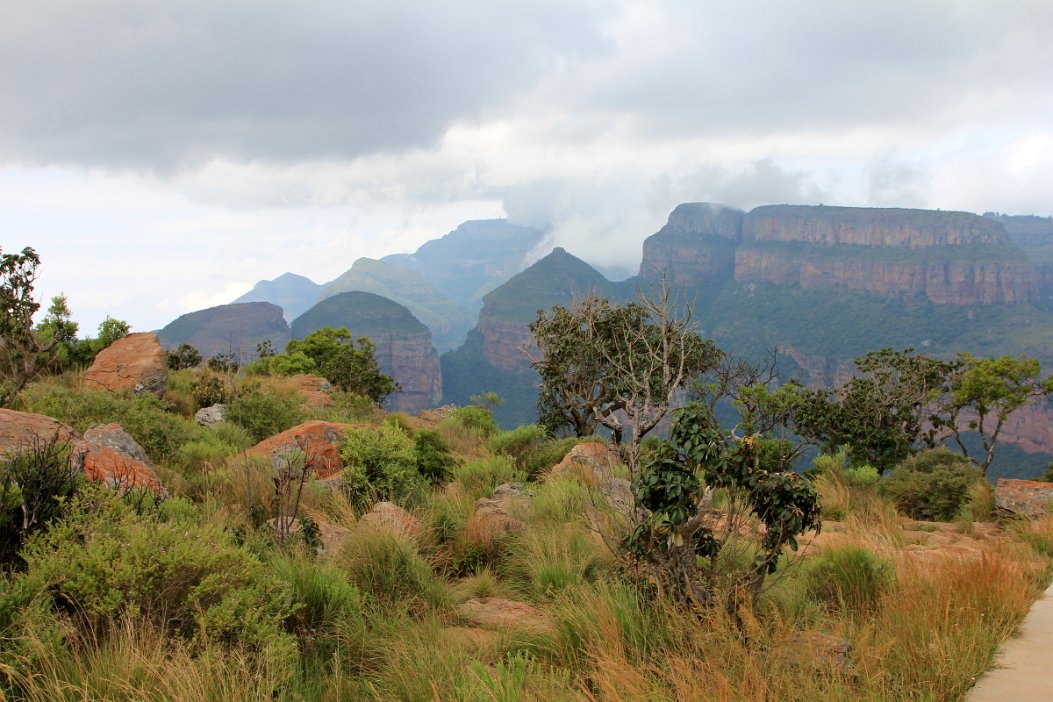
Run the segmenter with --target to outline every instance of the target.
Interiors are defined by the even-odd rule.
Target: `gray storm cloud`
[[[432,146],[455,120],[474,120],[513,93],[526,90],[563,60],[604,51],[606,42],[598,27],[613,8],[611,3],[535,0],[506,3],[369,1],[317,2],[190,0],[6,0],[0,10],[0,159],[28,163],[53,163],[163,170],[200,163],[216,156],[241,161],[282,161],[353,158],[364,153]]]

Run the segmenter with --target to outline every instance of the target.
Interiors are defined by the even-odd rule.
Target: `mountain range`
[[[538,312],[592,290],[622,302],[663,277],[692,296],[702,333],[733,354],[756,355],[778,346],[783,374],[832,385],[850,376],[853,358],[884,346],[916,348],[941,357],[965,351],[980,355],[1028,354],[1053,367],[1053,218],[923,210],[774,205],[746,211],[710,203],[686,203],[674,208],[663,228],[644,240],[638,275],[620,282],[612,282],[590,265],[560,247],[528,266],[547,233],[497,220],[467,222],[441,238],[426,243],[414,253],[359,260],[335,280],[320,286],[292,273],[259,284],[227,312],[201,311],[217,338],[232,337],[222,319],[265,319],[263,311],[243,304],[257,298],[296,312],[289,335],[296,336],[300,319],[349,320],[353,307],[368,298],[343,297],[339,304],[326,301],[357,291],[390,299],[395,304],[371,322],[370,333],[383,336],[385,324],[395,331],[385,343],[404,346],[403,359],[414,358],[414,395],[401,401],[402,409],[418,409],[441,401],[465,404],[472,395],[495,390],[507,400],[495,414],[504,426],[533,421],[537,379],[525,352],[532,344],[527,326]],[[1004,431],[1010,446],[995,473],[1026,473],[1053,456],[1053,432],[1046,407],[1033,407],[1019,413]],[[169,345],[193,332],[185,316],[161,332]],[[406,315],[418,324],[413,338]],[[421,328],[431,334],[425,350]],[[335,304],[341,313],[321,315]],[[376,312],[379,303],[370,297],[368,306]]]

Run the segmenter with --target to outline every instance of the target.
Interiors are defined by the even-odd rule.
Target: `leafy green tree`
[[[100,351],[108,347],[116,341],[125,338],[131,332],[131,326],[125,321],[108,316],[100,323],[96,340],[98,349]]]
[[[798,434],[832,452],[845,445],[854,463],[872,465],[884,472],[905,459],[918,442],[930,447],[936,445],[940,426],[941,399],[947,391],[948,381],[957,364],[916,353],[910,347],[901,351],[885,348],[854,360],[858,373],[838,389],[800,390],[798,402],[794,412],[795,427]]]
[[[1030,402],[1048,396],[1053,390],[1053,377],[1042,379],[1038,360],[1025,357],[1015,358],[1008,356],[983,359],[964,353],[958,355],[958,361],[950,377],[950,386],[944,402],[945,415],[939,419],[939,425],[949,430],[963,455],[973,459],[985,476],[994,456],[995,449],[1005,422],[1009,415]],[[980,435],[983,454],[972,458],[961,437],[963,427]]]
[[[347,328],[324,327],[310,333],[302,340],[291,340],[286,347],[286,356],[301,354],[313,363],[317,371],[341,391],[355,393],[369,398],[379,405],[392,393],[400,389],[391,378],[381,372],[375,358],[375,346],[367,337],[354,339]],[[280,357],[269,359],[274,362]]]
[[[200,352],[193,346],[187,343],[182,343],[175,349],[169,350],[166,355],[167,363],[170,370],[179,370],[197,367],[203,361]]]
[[[635,501],[634,526],[621,547],[647,569],[657,582],[682,605],[707,607],[719,604],[736,617],[741,604],[753,608],[782,558],[785,546],[797,550],[797,536],[819,525],[820,506],[817,493],[805,477],[794,473],[782,449],[771,450],[771,437],[760,433],[739,438],[720,429],[709,407],[694,402],[675,411],[669,442],[661,442],[644,456],[631,484]],[[727,500],[719,506],[714,502],[712,489],[721,489]]]
[[[50,338],[44,338],[34,330],[33,317],[41,306],[33,299],[33,288],[40,260],[33,248],[27,247],[17,254],[0,254],[0,407],[8,407],[29,381],[48,368],[55,356],[59,345],[67,340],[71,329],[75,337],[76,325],[69,321],[65,299],[61,298],[61,304],[52,304],[56,314]]]
[[[635,466],[642,438],[664,418],[676,394],[694,377],[714,367],[724,355],[710,340],[702,339],[695,330],[689,305],[680,305],[665,285],[649,294],[640,293],[636,302],[618,306],[599,296],[590,295],[566,308],[555,306],[550,313],[540,312],[531,327],[541,356],[532,362],[542,380],[538,407],[541,423],[549,428],[567,424],[579,436],[591,434],[601,424],[611,430],[616,445],[627,439],[623,457],[632,470]]]

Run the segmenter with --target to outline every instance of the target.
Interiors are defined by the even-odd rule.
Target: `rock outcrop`
[[[998,511],[1007,516],[1017,517],[1038,518],[1053,513],[1053,483],[1027,480],[1021,480],[1001,478],[997,483],[995,490],[995,506]]]
[[[87,440],[67,425],[44,415],[0,409],[0,460],[10,453],[30,449],[54,441],[66,443],[70,447],[74,465],[80,465],[89,480],[104,481],[109,485],[125,489],[142,487],[160,493],[164,492],[153,465],[146,456],[145,451],[118,425],[103,425],[89,430],[91,438],[104,443],[94,443]]]
[[[382,372],[392,377],[401,387],[401,391],[392,395],[387,406],[396,411],[416,412],[440,403],[442,395],[442,378],[438,355],[432,344],[430,331],[403,306],[385,298],[367,292],[345,292],[326,298],[292,323],[291,330],[294,338],[301,339],[314,330],[324,327],[347,327],[354,337],[368,337],[375,346],[375,358]]]
[[[640,276],[651,281],[664,274],[674,283],[696,285],[733,276],[735,280],[800,286],[805,289],[847,289],[882,295],[915,295],[939,304],[959,305],[1031,303],[1043,298],[1043,270],[1016,247],[1000,222],[968,213],[921,210],[778,205],[758,207],[748,213],[704,203],[677,206],[665,227],[645,242]]]
[[[334,389],[327,379],[316,375],[306,374],[298,374],[282,380],[279,384],[288,389],[298,392],[310,403],[319,408],[329,407],[335,403],[332,397]]]
[[[390,502],[383,501],[375,503],[370,511],[362,516],[357,523],[359,527],[369,528],[393,533],[397,536],[413,541],[420,537],[425,531],[421,521],[401,508]]]
[[[696,285],[701,281],[713,277],[728,276],[734,267],[735,250],[742,237],[742,221],[744,214],[741,210],[708,203],[679,204],[671,213],[665,226],[644,242],[640,276],[648,280],[658,279],[665,273],[669,283]]]
[[[148,392],[160,396],[165,394],[167,379],[167,366],[164,351],[155,333],[135,333],[118,340],[99,353],[83,378],[85,386],[90,389],[100,389],[136,395]]]
[[[302,454],[308,468],[320,478],[327,478],[343,469],[344,465],[339,452],[339,447],[344,437],[345,424],[316,420],[312,420],[291,428],[277,435],[264,440],[247,451],[248,455],[267,456],[276,470],[288,464],[289,460],[298,460]]]
[[[251,302],[218,306],[182,315],[158,332],[158,337],[165,348],[173,348],[185,342],[198,349],[204,359],[218,354],[233,353],[244,360],[255,359],[258,344],[269,340],[277,352],[283,350],[289,338],[289,329],[281,308],[268,302]]]

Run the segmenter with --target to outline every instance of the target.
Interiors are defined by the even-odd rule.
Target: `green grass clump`
[[[894,571],[892,563],[861,547],[847,547],[824,551],[808,561],[805,578],[810,596],[831,608],[850,613],[871,611],[879,605],[883,596],[889,591],[893,583]]]
[[[452,472],[454,480],[458,482],[472,499],[490,496],[496,487],[504,483],[519,481],[524,477],[516,468],[512,460],[504,455],[469,462],[454,468]]]
[[[363,592],[382,601],[390,603],[404,603],[416,601],[435,608],[446,608],[451,602],[451,586],[437,574],[409,540],[383,529],[360,528],[344,541],[337,561],[346,572],[351,582]]]
[[[363,506],[374,500],[384,500],[402,503],[424,492],[426,483],[418,470],[418,456],[414,443],[395,423],[386,422],[380,427],[350,427],[346,430],[340,453],[346,467],[343,475],[344,487],[355,506]]]
[[[227,406],[227,420],[244,427],[257,443],[278,434],[302,422],[306,419],[302,396],[296,391],[261,385],[250,385],[242,390]]]

